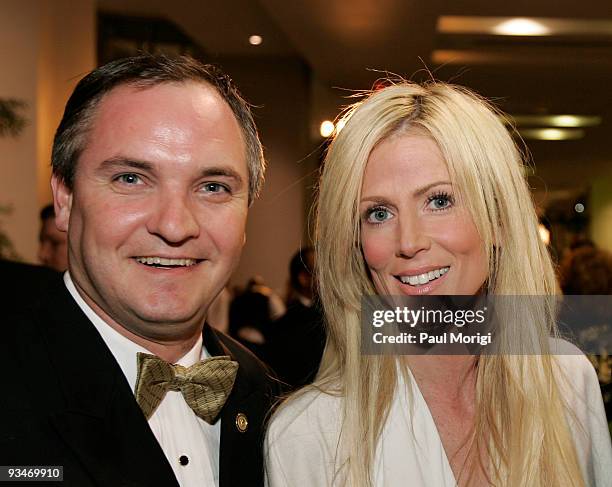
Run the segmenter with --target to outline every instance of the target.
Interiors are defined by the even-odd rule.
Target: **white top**
[[[220,420],[213,425],[209,425],[194,413],[184,400],[180,391],[168,391],[166,395],[148,422],[150,427],[166,456],[180,485],[184,487],[219,486],[219,474]],[[135,390],[137,375],[137,352],[152,353],[120,334],[104,322],[80,296],[68,272],[64,276],[65,285],[77,304],[93,324],[117,361],[132,390]],[[200,337],[192,349],[176,363],[188,367],[200,360],[209,357]],[[181,465],[178,459],[185,455],[188,459],[187,465]]]
[[[342,486],[341,478],[334,479],[334,464],[340,429],[342,398],[315,391],[309,391],[282,409],[272,418],[266,438],[266,485],[270,487]],[[372,478],[375,486],[394,487],[455,487],[456,482],[432,416],[415,380],[406,385],[399,373],[399,384],[375,454]],[[581,429],[570,419],[579,461],[587,481],[586,486],[610,487],[612,476],[612,449],[599,386],[593,367],[583,355],[557,356],[559,370],[567,374],[570,391],[563,388],[562,393],[581,424]]]

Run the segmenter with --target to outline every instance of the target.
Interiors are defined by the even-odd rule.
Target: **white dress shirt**
[[[166,456],[181,487],[219,486],[220,419],[213,425],[208,424],[194,413],[184,400],[180,391],[169,391],[149,420],[149,425]],[[137,376],[137,352],[152,353],[120,334],[103,321],[80,296],[68,272],[63,276],[66,287],[81,309],[93,324],[117,361],[131,388],[134,392]],[[201,335],[194,347],[176,363],[188,367],[209,356],[203,344]]]
[[[284,487],[309,486],[326,487],[342,485],[342,477],[334,478],[342,412],[342,398],[317,391],[309,391],[290,403],[273,416],[267,432],[265,449],[266,461],[266,487]],[[456,481],[431,413],[414,379],[405,384],[400,373],[400,380],[375,453],[372,475],[373,485],[377,487],[456,487]],[[573,413],[568,419],[575,443],[579,462],[588,487],[609,487],[612,476],[612,449],[599,385],[594,369],[583,355],[555,356],[558,366],[556,374],[565,374],[568,380],[561,387],[562,394]]]

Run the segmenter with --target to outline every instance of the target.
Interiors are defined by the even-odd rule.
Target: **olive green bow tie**
[[[137,353],[138,373],[135,390],[136,399],[144,414],[147,419],[151,417],[169,390],[181,392],[185,400],[195,414],[211,425],[214,422],[231,391],[234,383],[239,363],[231,360],[229,356],[217,356],[199,362],[187,368],[180,365],[171,365],[153,354]]]

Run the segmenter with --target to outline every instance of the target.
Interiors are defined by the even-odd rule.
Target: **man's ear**
[[[63,180],[59,178],[54,174],[51,179],[51,184],[53,195],[56,226],[60,231],[67,232],[68,230],[68,225],[72,204],[72,200],[73,194],[71,189],[67,186]]]

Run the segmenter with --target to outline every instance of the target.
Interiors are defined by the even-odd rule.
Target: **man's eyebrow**
[[[115,157],[113,158],[107,159],[102,162],[99,167],[100,170],[119,169],[126,168],[130,168],[142,170],[147,171],[152,171],[154,167],[151,163],[144,161],[121,157]]]
[[[216,176],[220,176],[229,178],[234,179],[237,184],[242,184],[243,180],[242,176],[238,172],[233,169],[228,167],[219,166],[216,166],[203,169],[200,174],[203,178],[207,177]]]

